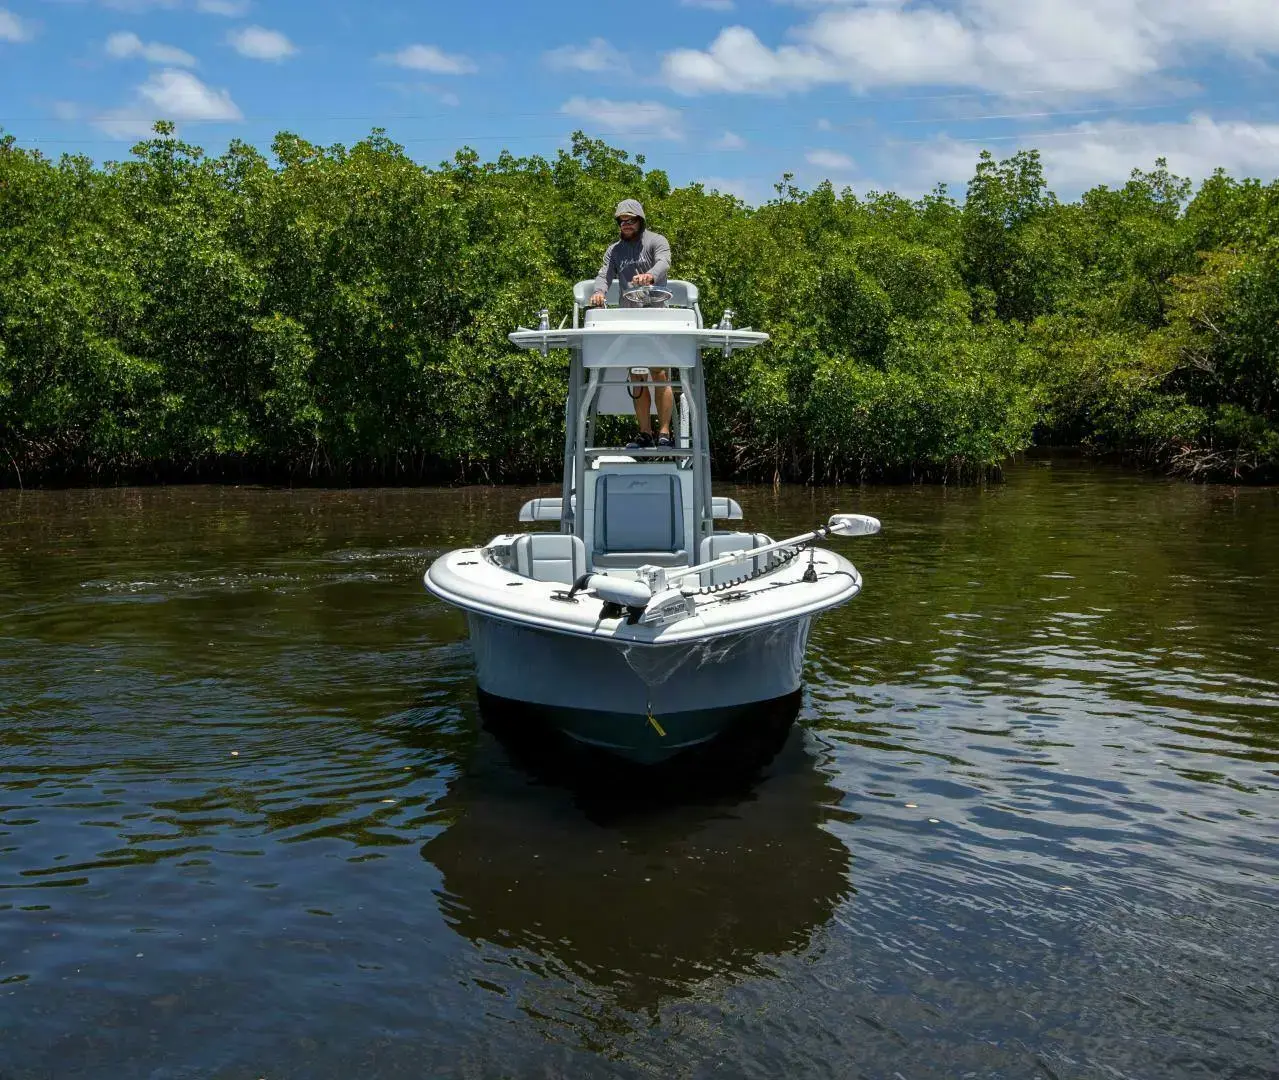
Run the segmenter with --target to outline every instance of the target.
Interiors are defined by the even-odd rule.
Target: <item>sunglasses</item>
[[[639,219],[637,217],[629,216],[621,216],[616,219],[619,225],[633,224],[637,224]]]

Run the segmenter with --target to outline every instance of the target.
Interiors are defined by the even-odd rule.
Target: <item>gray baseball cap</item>
[[[618,203],[614,213],[615,218],[625,215],[630,215],[646,220],[644,211],[640,201],[633,199],[625,199]]]

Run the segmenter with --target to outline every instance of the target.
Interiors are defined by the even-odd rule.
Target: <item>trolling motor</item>
[[[614,577],[601,573],[587,572],[578,577],[562,599],[572,601],[583,591],[604,601],[600,618],[620,618],[625,611],[629,624],[638,623],[656,597],[661,607],[674,609],[688,602],[681,582],[706,572],[755,558],[773,551],[809,544],[830,536],[850,537],[877,534],[881,528],[880,520],[868,515],[838,513],[831,516],[826,524],[806,533],[758,547],[731,552],[712,560],[686,568],[666,568],[648,565],[637,568],[638,579]],[[812,582],[817,580],[814,549],[810,556],[810,564],[802,580]]]
[[[628,623],[635,624],[644,612],[653,595],[649,586],[641,581],[588,572],[579,576],[565,595],[565,600],[572,601],[578,593],[584,591],[603,601],[600,618],[619,618],[626,612]]]

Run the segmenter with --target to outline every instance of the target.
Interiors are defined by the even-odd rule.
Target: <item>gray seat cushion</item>
[[[512,544],[512,554],[516,572],[537,581],[562,583],[570,586],[586,569],[585,547],[580,538],[572,535],[551,533],[533,533],[519,536]]]
[[[635,568],[645,565],[665,567],[689,566],[687,553],[682,550],[675,552],[658,552],[594,553],[592,560],[595,567],[603,569],[618,568]]]
[[[739,532],[718,532],[703,540],[698,563],[707,562],[731,552],[750,550],[773,542],[766,534]],[[709,571],[703,571],[700,576],[702,586],[721,585],[757,571],[761,572],[766,569],[771,556],[766,554],[755,558],[748,559]]]
[[[660,553],[685,555],[683,509],[680,478],[672,473],[628,471],[602,474],[597,478],[594,529],[594,554]]]

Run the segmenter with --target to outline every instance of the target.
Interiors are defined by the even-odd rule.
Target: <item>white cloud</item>
[[[777,4],[805,9],[816,9],[853,6],[899,8],[905,6],[910,0],[776,0]]]
[[[242,114],[226,91],[211,88],[189,71],[169,68],[154,73],[134,91],[134,99],[130,104],[98,114],[91,121],[95,127],[112,137],[124,139],[143,138],[150,134],[155,121],[161,119],[179,122],[206,121],[236,121],[242,119]]]
[[[423,95],[433,98],[441,104],[450,107],[456,107],[461,104],[458,95],[437,85],[425,82],[394,82],[385,85],[405,95]]]
[[[805,156],[808,163],[819,168],[837,171],[847,172],[854,167],[854,161],[845,154],[835,151],[821,149],[808,152]]]
[[[901,10],[874,8],[859,8],[821,14],[799,35],[806,48],[820,57],[820,75],[827,78],[838,72],[852,85],[949,84],[966,82],[979,75],[980,51],[972,31],[952,12],[920,8]]]
[[[810,49],[785,45],[774,51],[763,45],[752,31],[742,26],[725,28],[706,51],[679,49],[667,54],[663,59],[662,74],[667,84],[679,93],[719,92],[774,92],[805,89],[819,81],[835,81],[829,77],[822,79],[817,72],[824,61]]]
[[[1253,59],[1279,53],[1279,5],[1270,0],[1231,0],[1214,4],[1196,0],[973,0],[907,6],[903,3],[851,0],[846,5],[826,6],[787,33],[789,41],[770,47],[746,26],[728,26],[704,49],[677,49],[663,57],[662,72],[666,84],[683,93],[722,92],[780,94],[826,84],[844,84],[856,90],[898,86],[962,86],[1001,93],[1028,89],[1104,93],[1123,91],[1208,51]]]
[[[394,53],[379,55],[378,60],[408,69],[427,71],[437,74],[454,75],[472,74],[478,69],[473,61],[466,56],[446,53],[434,45],[413,44],[405,47]]]
[[[746,142],[742,137],[731,131],[726,130],[713,144],[713,149],[724,150],[738,150],[746,147]]]
[[[157,42],[144,42],[133,32],[118,32],[110,35],[105,42],[105,49],[108,55],[118,59],[142,58],[152,63],[170,66],[193,67],[197,65],[196,59],[190,54],[179,48]]]
[[[1243,55],[1255,56],[1279,50],[1279,7],[1269,0],[1229,0],[1225,2],[1205,2],[1201,0],[1175,0],[1163,6],[1149,0],[1143,0],[1139,5],[1152,20],[1166,20],[1174,41],[1193,47],[1196,40],[1216,43],[1221,47]]]
[[[1279,125],[1217,119],[1197,113],[1183,122],[1127,124],[1117,121],[1078,124],[1062,130],[1029,134],[1008,141],[964,142],[945,136],[905,149],[905,171],[911,187],[923,192],[939,181],[961,186],[972,176],[980,149],[989,149],[998,157],[1007,157],[1019,149],[1039,148],[1049,186],[1066,198],[1099,184],[1122,186],[1133,168],[1150,169],[1158,157],[1165,157],[1172,172],[1200,180],[1220,166],[1236,177],[1251,176],[1269,180],[1279,176]]]
[[[623,71],[629,68],[624,56],[607,41],[602,38],[594,38],[583,46],[567,45],[546,52],[543,57],[544,62],[554,70],[574,70],[588,72]]]
[[[165,69],[155,74],[137,90],[140,96],[160,110],[162,118],[175,120],[226,121],[242,119],[242,114],[225,90],[213,90],[190,72],[173,69]]]
[[[6,9],[0,7],[0,42],[20,43],[28,41],[34,36],[34,30],[31,25]]]
[[[283,33],[254,25],[230,32],[227,36],[227,40],[241,55],[252,59],[268,61],[279,61],[297,53],[297,47]]]
[[[203,13],[232,18],[241,17],[247,13],[251,6],[248,0],[196,0],[196,10]]]
[[[126,107],[120,109],[110,110],[93,118],[93,126],[110,137],[125,140],[129,140],[146,138],[151,132],[154,121],[141,115],[133,108]]]
[[[683,138],[680,112],[657,102],[632,102],[574,97],[561,106],[561,113],[582,121],[599,132],[609,134],[647,135],[659,138],[678,141]]]
[[[1157,157],[1166,157],[1171,171],[1201,180],[1219,166],[1236,176],[1261,176],[1269,180],[1279,174],[1279,124],[1256,124],[1243,121],[1216,121],[1206,115],[1193,115],[1187,122],[1144,125],[1125,125],[1114,121],[1101,124],[1084,124],[1059,143],[1044,141],[1045,166],[1055,182],[1066,186],[1088,187],[1099,183],[1121,183],[1134,167],[1150,168]]]
[[[708,176],[697,178],[696,182],[701,183],[707,191],[718,192],[731,195],[748,204],[756,204],[766,201],[757,190],[757,183],[751,179]]]

